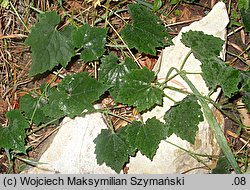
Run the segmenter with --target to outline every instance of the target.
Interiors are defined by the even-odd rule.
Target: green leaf
[[[242,9],[248,10],[247,9],[249,8],[250,2],[249,0],[238,0],[237,6],[239,10]]]
[[[77,74],[67,75],[61,82],[58,86],[59,91],[52,90],[51,95],[49,98],[49,104],[45,106],[43,110],[46,115],[50,115],[56,118],[61,117],[66,115],[72,118],[80,114],[85,110],[90,111],[94,109],[92,104],[99,99],[99,98],[110,86],[102,84],[102,83],[91,77],[85,72]]]
[[[130,145],[128,141],[128,135],[127,131],[129,124],[125,126],[120,128],[120,130],[119,128],[116,134],[118,134],[120,138],[125,142],[123,143],[126,143],[128,155],[131,156],[135,156],[135,155],[137,151],[137,147],[133,146],[135,145]]]
[[[128,156],[128,151],[126,142],[116,134],[112,133],[110,130],[106,129],[102,129],[100,134],[94,139],[94,143],[96,144],[95,151],[97,162],[100,165],[104,163],[105,162],[107,166],[111,167],[114,170],[118,173],[121,171],[124,165],[128,160],[129,154]]]
[[[170,0],[170,4],[173,5],[179,4],[178,3],[182,0]]]
[[[250,114],[250,92],[243,92],[243,96],[242,100],[246,107],[246,108]]]
[[[55,11],[49,12],[43,15],[39,15],[39,21],[33,28],[32,26],[31,32],[28,37],[25,41],[25,44],[31,46],[32,56],[32,63],[30,73],[31,75],[35,75],[41,73],[43,73],[48,70],[52,70],[56,66],[60,64],[65,67],[66,67],[71,58],[74,54],[74,48],[71,41],[71,36],[73,28],[70,26],[65,27],[63,31],[59,31],[55,28],[60,22],[60,18]]]
[[[165,124],[169,129],[169,133],[173,133],[175,134],[182,139],[187,141],[193,144],[195,143],[195,140],[196,134],[198,130],[198,126],[199,122],[203,121],[203,114],[201,110],[201,108],[197,101],[197,98],[193,95],[189,95],[181,101],[176,103],[174,106],[172,106],[168,112],[167,111],[164,117],[165,123]]]
[[[154,117],[155,118],[148,119],[145,124],[142,123],[138,121],[133,121],[133,123],[127,126],[127,135],[128,135],[127,139],[131,147],[137,148],[141,153],[145,155],[151,160],[152,160],[158,148],[159,144],[161,140],[165,139],[168,133],[166,126]]]
[[[203,32],[197,31],[190,31],[183,34],[181,41],[188,47],[190,47],[195,57],[201,61],[202,76],[205,81],[207,86],[213,90],[220,86],[226,96],[230,97],[239,91],[238,86],[241,79],[240,76],[240,72],[232,67],[228,66],[218,57],[220,53],[222,46],[224,42],[219,38],[215,37],[211,35],[204,34]]]
[[[246,107],[246,108],[250,114],[250,71],[242,71],[241,74],[242,81],[241,82],[242,87],[241,87],[243,95],[242,100]]]
[[[161,0],[154,0],[153,9],[154,11],[158,11],[161,7],[163,4]]]
[[[220,82],[220,75],[221,73],[225,68],[226,67],[223,61],[216,57],[212,57],[210,58],[206,58],[201,60],[202,64],[201,67],[202,71],[202,74],[201,74],[206,83],[207,87],[211,88],[213,90],[217,88]]]
[[[179,72],[180,75],[183,80],[185,81],[196,96],[200,103],[202,107],[204,115],[218,143],[224,154],[230,163],[232,167],[233,167],[235,172],[240,174],[242,172],[241,171],[235,159],[235,157],[230,148],[222,130],[220,125],[218,123],[212,112],[211,108],[209,107],[206,99],[200,93],[190,80],[188,78],[185,73],[181,72]]]
[[[212,57],[210,58],[202,58],[201,60],[202,64],[201,66],[202,72],[202,76],[205,81],[207,86],[213,90],[216,89],[217,86],[221,86],[222,89],[225,95],[225,96],[230,97],[240,90],[239,89],[238,86],[241,80],[240,71],[229,66],[225,65],[225,63],[220,59],[216,57]]]
[[[230,97],[239,91],[239,90],[238,86],[241,79],[240,78],[240,71],[233,68],[233,67],[228,66],[223,70],[221,70],[221,73],[219,77],[220,77],[219,84],[222,88],[223,92],[224,92],[225,96]]]
[[[29,125],[26,120],[22,115],[19,110],[12,110],[8,112],[7,113],[8,123],[8,127],[4,128],[0,125],[0,137],[1,135],[0,142],[0,148],[11,149],[24,153],[26,152],[25,147],[25,140],[26,136],[25,129],[29,128]]]
[[[222,49],[222,47],[224,43],[224,41],[219,38],[215,37],[214,36],[205,34],[201,31],[189,31],[187,32],[182,34],[182,38],[181,41],[185,46],[190,47],[194,55],[197,59],[209,57],[219,56]]]
[[[218,161],[217,164],[216,169],[215,167],[212,171],[213,174],[230,174],[231,165],[227,158],[225,156],[221,156]]]
[[[243,24],[245,28],[246,32],[250,32],[250,8],[246,9],[242,8],[241,10],[240,8],[240,11],[242,19]]]
[[[136,48],[141,52],[149,54],[154,55],[156,54],[156,50],[155,48],[159,47],[163,47],[165,44],[165,40],[169,37],[165,27],[162,25],[160,19],[153,13],[148,9],[145,7],[138,4],[132,4],[128,5],[129,14],[130,14],[132,18],[132,24],[128,25],[127,24],[121,32],[122,36],[130,48]]]
[[[229,26],[227,27],[232,28],[233,26],[237,26],[240,27],[241,25],[240,21],[239,23],[240,13],[238,11],[233,9],[232,11],[231,9],[230,19]]]
[[[131,72],[124,76],[123,81],[124,79],[124,82],[121,86],[117,99],[117,101],[130,106],[136,106],[138,111],[143,111],[152,107],[156,105],[156,104],[160,105],[162,104],[163,96],[163,91],[155,86],[152,82],[156,79],[155,78],[154,72],[149,70],[145,67],[142,69],[132,70]]]
[[[107,33],[107,29],[97,28],[93,28],[87,24],[84,25],[73,33],[73,43],[76,48],[81,48],[81,59],[82,59],[86,62],[96,60],[101,56],[102,56],[105,50],[106,37]]]
[[[52,118],[59,119],[67,115],[67,107],[65,106],[65,102],[67,99],[67,93],[64,91],[59,92],[56,88],[51,88],[49,94],[49,99],[48,104],[44,105],[44,106],[42,109],[43,113],[47,116],[51,117]]]
[[[127,74],[134,69],[135,69],[139,68],[137,66],[130,58],[126,57],[124,62],[118,64],[118,59],[113,53],[109,55],[104,57],[101,61],[102,63],[100,67],[99,78],[99,80],[105,84],[113,86],[109,91],[111,95],[115,100],[116,98],[122,83],[122,80],[123,76]]]
[[[34,98],[31,96],[27,94],[22,97],[21,96],[20,103],[20,111],[24,112],[26,117],[30,119],[34,124],[38,126],[39,124],[48,122],[49,121],[49,117],[45,116],[44,111],[43,113],[42,109],[45,104],[45,102],[43,102],[41,98],[39,101],[39,97]]]

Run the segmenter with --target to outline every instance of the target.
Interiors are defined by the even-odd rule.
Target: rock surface
[[[67,117],[63,119],[59,130],[48,149],[44,152],[39,160],[40,163],[46,163],[44,164],[39,164],[38,167],[33,167],[23,173],[44,173],[51,174],[55,173],[72,174],[96,173],[101,174],[115,174],[115,171],[108,167],[104,164],[100,166],[97,164],[96,157],[94,153],[95,145],[93,141],[100,132],[107,127],[100,113],[92,113],[94,114],[89,114],[84,117],[78,117],[71,119]]]
[[[50,173],[81,174],[85,173],[114,174],[115,172],[104,164],[100,166],[97,164],[94,152],[95,148],[93,141],[100,132],[102,128],[107,128],[100,113],[95,113],[73,119],[65,118],[63,121],[59,130],[50,146],[40,159],[39,162],[48,164],[41,164],[37,167],[31,168],[23,173]],[[174,67],[179,68],[189,49],[180,42],[181,34],[190,30],[203,31],[204,33],[213,35],[225,39],[226,30],[225,29],[229,21],[225,5],[221,2],[216,4],[210,13],[200,21],[192,23],[190,26],[183,28],[178,36],[174,40],[174,45],[164,49],[162,56],[154,70],[159,70],[158,79],[164,78],[170,67]],[[190,171],[193,173],[204,173],[208,170],[201,169],[191,170],[197,167],[205,166],[192,157],[186,152],[164,141],[162,141],[152,162],[138,151],[136,157],[130,157],[129,173],[178,173]],[[201,154],[215,155],[219,153],[219,148],[210,131],[206,121],[199,124],[199,131],[197,135],[195,145],[192,145],[186,141],[182,140],[175,135],[170,136],[167,140],[172,143],[190,151]],[[150,112],[144,113],[143,119],[151,118],[154,116],[161,120],[166,111],[174,104],[165,98],[163,107],[157,107]],[[207,94],[208,90],[202,78],[198,75],[191,75],[190,79],[202,94]],[[184,70],[194,72],[200,72],[200,62],[191,55],[188,60]],[[170,81],[173,85],[187,89],[189,87],[177,76],[174,80]],[[165,93],[173,97],[178,101],[183,99],[184,95],[166,89]],[[208,165],[214,164],[210,160],[202,158],[202,161]],[[223,51],[221,56],[224,57]],[[221,120],[223,125],[223,117]],[[216,98],[217,94],[213,96]]]

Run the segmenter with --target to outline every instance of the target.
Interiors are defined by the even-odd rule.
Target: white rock
[[[101,129],[108,128],[104,122],[100,113],[92,113],[94,114],[89,114],[84,117],[77,117],[73,119],[68,118],[64,118],[59,130],[48,149],[44,152],[39,161],[41,163],[47,163],[38,165],[38,167],[33,167],[24,173],[56,173],[73,174],[94,173],[103,174],[107,173],[111,174],[115,174],[115,171],[108,167],[104,164],[100,166],[97,164],[96,157],[94,153],[95,145],[93,141],[101,131]]]
[[[186,32],[190,30],[197,31],[202,31],[206,34],[209,34],[225,40],[226,34],[226,27],[229,21],[227,11],[224,3],[220,2],[216,4],[208,15],[199,21],[195,22],[188,26],[183,28],[178,35],[178,36],[173,39],[174,45],[170,47],[166,47],[163,52],[162,56],[158,61],[155,70],[159,70],[158,79],[163,80],[171,67],[180,68],[183,61],[190,50],[190,49],[184,46],[180,41],[182,33]],[[129,173],[179,173],[191,170],[191,173],[203,173],[208,171],[204,169],[199,169],[193,170],[192,169],[204,166],[202,163],[191,157],[188,153],[165,141],[162,140],[152,162],[145,156],[138,152],[135,157],[130,158]],[[186,141],[179,138],[174,134],[166,140],[189,151],[201,154],[214,155],[219,154],[219,147],[212,135],[209,126],[206,121],[199,124],[199,132],[197,133],[195,145],[192,145]],[[155,116],[162,121],[165,113],[174,103],[167,98],[164,98],[163,108],[158,106],[151,111],[144,114],[142,119],[146,120]],[[209,91],[204,81],[201,76],[196,74],[187,76],[202,94],[207,95]],[[197,73],[201,72],[200,63],[192,54],[188,59],[185,65],[184,70]],[[170,85],[185,89],[191,92],[187,84],[178,76],[168,83]],[[164,92],[176,101],[181,100],[186,96],[180,93],[166,89]],[[202,159],[205,164],[209,165],[213,164],[209,159]],[[213,95],[213,99],[217,99],[218,92]],[[221,51],[221,57],[224,58],[225,53]],[[222,123],[223,125],[223,118]]]

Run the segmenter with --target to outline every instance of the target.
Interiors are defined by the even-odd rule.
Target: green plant
[[[25,144],[26,129],[33,124],[43,127],[66,116],[73,118],[78,115],[94,112],[102,112],[108,115],[112,112],[108,109],[96,109],[92,106],[103,95],[107,92],[113,96],[115,103],[120,103],[135,107],[140,114],[158,105],[162,105],[163,98],[165,95],[163,90],[168,87],[169,75],[166,76],[166,80],[162,83],[156,80],[156,74],[145,67],[141,69],[131,58],[127,57],[122,62],[114,54],[105,52],[106,38],[108,29],[93,27],[86,24],[80,27],[68,25],[62,29],[58,27],[61,18],[53,11],[39,16],[39,21],[32,29],[25,43],[31,47],[32,55],[32,66],[29,74],[33,76],[54,70],[59,65],[66,67],[72,58],[78,56],[85,62],[96,62],[100,63],[99,78],[95,79],[85,72],[65,76],[57,87],[51,87],[47,84],[42,85],[39,93],[22,96],[20,109],[8,112],[9,126],[5,128],[0,128],[0,133],[2,137],[0,141],[0,147],[18,152],[25,153],[27,148]],[[95,151],[98,164],[105,163],[117,172],[121,170],[125,163],[129,161],[129,157],[134,155],[137,150],[152,160],[158,148],[159,142],[174,133],[181,138],[189,142],[194,143],[199,122],[203,121],[203,113],[207,120],[226,158],[237,173],[241,172],[229,147],[221,129],[208,106],[211,103],[216,104],[208,97],[202,96],[188,78],[188,74],[182,69],[173,68],[191,88],[193,92],[181,101],[176,103],[164,116],[164,123],[154,118],[149,119],[145,122],[141,120],[131,122],[126,126],[116,131],[111,124],[108,129],[103,129],[94,141],[96,145]],[[201,61],[202,76],[211,90],[221,87],[225,95],[229,98],[238,93],[243,93],[243,99],[249,111],[250,82],[249,72],[243,72],[226,65],[218,56],[224,42],[219,39],[201,32],[190,31],[182,35],[182,42],[190,48],[195,57]],[[156,55],[156,48],[161,48],[171,43],[170,38],[164,26],[162,26],[159,18],[145,7],[137,4],[127,6],[133,22],[126,25],[120,33],[126,47],[143,53]],[[185,134],[183,126],[183,112],[187,118],[185,125]],[[149,34],[153,38],[148,38]],[[60,75],[60,70],[56,73]]]
[[[240,9],[240,12],[243,24],[244,25],[247,32],[249,32],[250,30],[250,18],[249,20],[250,14],[250,1],[248,0],[239,0],[238,2],[238,6],[237,4],[239,11]]]

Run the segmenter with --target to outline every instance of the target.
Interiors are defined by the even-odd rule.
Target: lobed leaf
[[[4,128],[0,125],[0,137],[1,135],[0,142],[0,148],[11,149],[24,153],[26,152],[25,145],[25,140],[26,136],[25,129],[29,128],[29,125],[25,118],[22,115],[19,110],[12,110],[8,112],[7,113],[6,115],[8,119],[8,127]]]
[[[40,100],[39,101],[39,97],[34,98],[31,96],[27,94],[23,96],[22,96],[20,100],[20,111],[25,113],[25,116],[29,119],[37,126],[41,124],[41,123],[45,123],[49,121],[50,120],[48,116],[51,116],[49,115],[46,116],[42,110],[45,104],[45,103]]]
[[[61,82],[58,86],[58,92],[56,89],[52,89],[48,105],[42,110],[48,115],[55,118],[66,116],[73,117],[80,114],[85,110],[90,111],[94,109],[92,104],[99,99],[99,98],[110,86],[102,84],[102,83],[91,77],[86,72],[82,72],[77,74],[67,75]]]
[[[117,101],[130,106],[135,106],[139,112],[144,110],[149,109],[157,104],[161,106],[163,99],[163,91],[152,84],[151,84],[155,79],[155,77],[154,72],[149,70],[145,67],[142,69],[132,70],[131,72],[125,75],[123,79],[124,83],[121,85],[119,93],[117,99]]]
[[[76,48],[81,48],[81,59],[86,62],[92,61],[97,59],[102,56],[105,50],[106,37],[107,33],[107,29],[98,28],[94,28],[87,24],[86,24],[79,28],[80,29],[74,31],[73,34],[73,43]]]
[[[188,47],[190,47],[195,57],[201,61],[202,76],[205,81],[207,86],[213,90],[220,86],[227,97],[230,97],[239,91],[238,86],[241,80],[240,73],[238,70],[226,65],[218,56],[219,56],[222,46],[224,42],[219,38],[215,37],[211,35],[204,34],[203,32],[197,31],[190,31],[183,34],[181,41]]]
[[[128,44],[129,48],[136,48],[141,52],[153,55],[157,54],[156,53],[156,49],[154,49],[158,47],[162,47],[167,44],[165,42],[168,37],[169,39],[169,36],[166,30],[166,29],[161,23],[160,19],[153,13],[148,9],[145,7],[138,4],[132,4],[128,5],[129,14],[130,14],[132,18],[132,24],[126,25],[121,32],[121,34],[123,38],[126,42]]]
[[[170,108],[170,110],[166,112],[165,117],[164,115],[165,124],[169,129],[169,134],[175,133],[173,134],[175,134],[182,139],[194,144],[197,131],[198,131],[198,126],[199,122],[203,121],[203,114],[201,110],[201,108],[197,101],[197,98],[193,95],[189,95],[181,101],[176,103],[175,105]]]
[[[185,46],[190,47],[194,55],[197,59],[214,57],[215,56],[216,57],[220,55],[220,52],[224,43],[224,41],[219,38],[215,37],[211,35],[204,34],[204,32],[200,31],[189,31],[187,32],[182,34],[182,38],[181,41]]]
[[[128,133],[127,131],[129,124],[125,126],[120,128],[116,133],[117,134],[118,134],[120,138],[125,142],[123,143],[126,143],[128,155],[131,156],[135,156],[136,152],[138,151],[137,147],[136,147],[133,145],[129,144],[128,139]]]
[[[126,57],[124,62],[118,64],[118,59],[113,53],[109,55],[104,57],[101,61],[102,63],[100,67],[99,77],[99,81],[103,82],[104,84],[111,85],[112,87],[109,91],[111,95],[114,99],[116,99],[119,91],[123,82],[122,77],[127,74],[134,69],[137,69],[138,67],[136,65],[130,58]]]
[[[74,54],[74,47],[72,43],[72,37],[73,26],[66,26],[63,31],[59,31],[55,28],[60,22],[60,18],[54,10],[53,12],[49,12],[39,16],[39,22],[32,27],[31,32],[28,37],[25,41],[25,44],[31,46],[32,56],[32,63],[30,73],[32,76],[41,73],[43,73],[48,70],[52,70],[56,66],[60,64],[65,67],[66,67],[71,58]]]
[[[128,160],[129,154],[128,155],[128,150],[126,142],[116,134],[111,132],[111,130],[106,129],[102,129],[100,134],[94,139],[94,143],[96,144],[95,151],[97,162],[100,165],[104,163],[105,162],[107,166],[111,167],[114,170],[118,173],[121,171],[124,165]]]
[[[168,134],[168,131],[166,126],[154,117],[155,118],[148,119],[145,124],[138,121],[133,121],[132,124],[128,125],[127,128],[127,140],[130,146],[134,148],[137,148],[141,153],[145,155],[151,160],[152,160],[158,148],[159,144],[161,140],[165,139]]]
[[[59,119],[67,115],[67,107],[65,106],[65,102],[67,99],[67,93],[63,91],[59,92],[56,88],[51,88],[49,94],[49,99],[48,104],[44,105],[44,106],[42,109],[43,113],[47,116],[51,117],[52,118]]]

